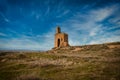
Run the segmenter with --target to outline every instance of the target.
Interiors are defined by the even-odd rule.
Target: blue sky
[[[61,27],[62,31],[68,33],[69,37],[69,44],[73,46],[76,45],[96,44],[101,43],[109,42],[120,41],[120,1],[118,0],[0,0],[0,49],[4,49],[8,50],[13,49],[36,50],[48,50],[54,47],[54,39],[55,29],[58,24]]]

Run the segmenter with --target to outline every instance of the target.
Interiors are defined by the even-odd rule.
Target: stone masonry
[[[68,34],[65,33],[61,33],[61,30],[59,26],[56,28],[55,40],[54,45],[55,48],[62,47],[64,47],[69,46],[68,39]]]

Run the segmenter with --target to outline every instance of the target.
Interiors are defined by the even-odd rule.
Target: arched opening
[[[58,39],[58,47],[60,47],[60,39]]]

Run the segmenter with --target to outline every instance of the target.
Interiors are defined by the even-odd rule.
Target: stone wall
[[[57,47],[55,48],[60,47],[64,47],[69,46],[68,41],[68,34],[65,33],[61,33],[60,29],[61,28],[57,27],[55,37],[54,47]]]

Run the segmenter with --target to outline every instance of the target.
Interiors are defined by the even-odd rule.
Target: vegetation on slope
[[[102,45],[88,46],[84,46],[84,48],[77,49],[75,49],[80,47],[76,47],[62,48],[56,49],[45,52],[1,52],[0,55],[0,80],[119,80],[120,78],[120,46],[119,48],[120,44],[118,43],[116,44],[108,44]],[[112,46],[110,45],[115,46],[117,45],[117,47],[109,47]]]

